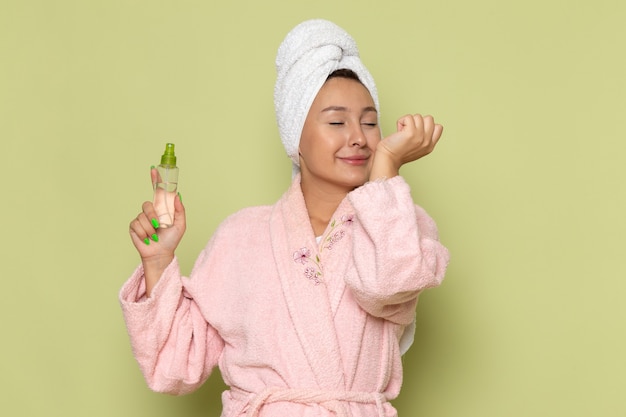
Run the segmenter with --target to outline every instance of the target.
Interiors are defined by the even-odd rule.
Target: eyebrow
[[[346,107],[340,106],[330,106],[324,109],[320,112],[341,111],[348,111],[350,110]],[[372,106],[367,106],[362,109],[362,113],[369,112],[377,112],[376,108]]]

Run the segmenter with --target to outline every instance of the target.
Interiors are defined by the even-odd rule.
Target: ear
[[[298,159],[298,165],[300,169],[301,171],[302,169],[302,168],[305,164],[302,153],[301,154],[300,149],[297,150],[299,151],[298,154],[299,158]]]

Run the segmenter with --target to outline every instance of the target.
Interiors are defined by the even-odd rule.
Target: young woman
[[[185,231],[185,210],[179,198],[175,202],[175,224],[171,228],[159,229],[152,203],[144,202],[141,213],[130,223],[130,236],[143,261],[121,290],[120,297],[135,356],[151,389],[174,394],[185,394],[199,387],[217,365],[230,389],[223,394],[223,416],[396,416],[396,411],[388,401],[398,396],[402,380],[401,356],[412,343],[418,293],[442,282],[449,255],[438,239],[436,225],[423,209],[413,203],[408,185],[398,173],[401,166],[432,152],[443,130],[430,116],[410,115],[399,118],[396,132],[382,140],[378,122],[378,102],[374,82],[361,62],[353,40],[345,31],[327,20],[309,20],[297,26],[286,37],[278,51],[275,102],[281,139],[295,167],[292,185],[275,205],[242,209],[223,222],[200,255],[188,279],[182,276],[174,252]]]

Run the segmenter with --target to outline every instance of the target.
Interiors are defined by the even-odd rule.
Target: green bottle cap
[[[175,145],[172,143],[167,143],[166,146],[165,151],[161,158],[161,165],[172,166],[176,166]]]

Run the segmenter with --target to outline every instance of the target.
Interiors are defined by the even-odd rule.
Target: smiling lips
[[[363,155],[352,155],[354,156],[340,157],[338,158],[349,165],[358,166],[364,165],[368,162],[369,156]]]

